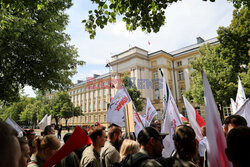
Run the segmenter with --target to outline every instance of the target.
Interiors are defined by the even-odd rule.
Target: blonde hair
[[[56,149],[60,148],[60,142],[55,135],[48,135],[44,137],[43,138],[39,137],[36,138],[35,141],[38,152],[43,150],[47,148],[49,148],[53,150],[58,150]]]
[[[140,146],[139,143],[133,140],[125,139],[122,144],[121,147],[120,151],[120,155],[121,159],[122,159],[128,155],[128,154],[132,154],[136,153],[140,150]]]

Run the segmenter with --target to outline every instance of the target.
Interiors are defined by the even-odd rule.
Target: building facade
[[[81,116],[71,118],[68,122],[69,125],[81,125],[83,126],[92,125],[96,122],[100,122],[102,124],[107,126],[106,118],[107,110],[110,100],[120,88],[122,78],[125,74],[131,77],[133,82],[141,92],[143,98],[149,97],[156,110],[158,111],[158,119],[161,119],[163,93],[161,88],[162,83],[161,76],[159,72],[160,67],[164,73],[164,77],[167,82],[176,101],[177,106],[180,112],[186,117],[186,113],[182,95],[185,90],[188,90],[192,82],[190,75],[193,69],[192,69],[190,64],[195,56],[199,56],[198,50],[204,43],[217,44],[218,40],[214,38],[205,41],[199,37],[197,39],[197,43],[171,52],[166,52],[162,50],[152,53],[150,53],[142,48],[134,47],[111,57],[111,61],[107,65],[110,69],[109,74],[99,75],[94,75],[93,78],[89,78],[85,81],[80,81],[71,88],[68,92],[74,105],[76,106],[80,106],[82,110]],[[204,107],[193,104],[196,109],[204,119]],[[66,120],[61,120],[60,123],[64,124]],[[53,94],[47,96],[51,98]]]

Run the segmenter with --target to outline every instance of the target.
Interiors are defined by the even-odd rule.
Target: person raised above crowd
[[[29,162],[30,162],[30,151],[28,143],[28,139],[25,137],[20,137],[22,138],[18,138],[19,144],[20,144],[21,152],[22,152],[21,157],[19,161],[19,167],[27,167]]]
[[[100,151],[103,146],[104,148],[104,144],[106,140],[105,127],[101,126],[95,126],[89,130],[89,137],[91,138],[92,142],[92,144],[85,149],[82,154],[82,157],[80,162],[80,166],[83,167],[102,167],[102,165],[100,157]]]
[[[11,126],[4,122],[0,121],[0,167],[18,167],[19,165],[19,161],[21,157],[21,150],[20,145],[17,138],[17,133]]]
[[[193,131],[192,127],[184,125],[181,125],[177,127],[173,136],[174,143],[176,150],[176,154],[172,157],[165,159],[162,158],[158,160],[160,161],[163,166],[172,167],[196,167],[197,165],[193,162],[193,158],[197,155],[198,151],[198,145],[195,137],[196,137],[194,130]]]
[[[31,162],[29,162],[28,167],[39,167],[43,165],[46,161],[47,160],[60,148],[60,142],[55,135],[47,135],[42,138],[43,137],[37,137],[35,138],[35,142],[37,149],[36,153],[32,154],[31,158]]]
[[[103,167],[108,167],[115,163],[120,161],[120,156],[119,152],[120,142],[122,139],[122,132],[120,127],[116,126],[112,126],[109,128],[108,135],[108,139],[105,143],[104,147],[101,150],[101,155],[102,163]]]
[[[137,139],[140,145],[140,151],[134,154],[132,154],[128,160],[127,165],[131,166],[142,167],[161,167],[162,165],[154,159],[161,157],[162,155],[163,144],[162,142],[165,135],[160,134],[159,131],[152,127],[147,127],[145,128],[144,128],[139,132],[138,137]]]
[[[240,126],[233,128],[227,135],[226,139],[227,143],[227,147],[225,151],[227,156],[230,161],[232,161],[234,167],[245,167],[249,166],[250,148],[250,128],[246,126]]]
[[[224,129],[225,136],[228,134],[230,130],[236,127],[241,126],[247,126],[247,122],[245,118],[239,115],[232,115],[230,116],[229,116],[225,119],[224,124],[223,131]]]

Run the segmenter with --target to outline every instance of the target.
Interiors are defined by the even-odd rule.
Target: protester
[[[50,125],[47,125],[44,130],[44,136],[52,134],[53,136],[55,133],[55,131],[54,126]]]
[[[140,145],[140,151],[134,154],[132,154],[128,160],[127,165],[131,166],[140,167],[161,167],[162,165],[154,159],[162,156],[162,149],[164,148],[163,145],[162,141],[165,136],[166,135],[161,135],[155,128],[151,127],[146,127],[141,130],[138,135],[138,139],[137,139]]]
[[[232,161],[234,167],[244,167],[249,166],[250,148],[250,128],[246,126],[240,126],[233,128],[227,135],[226,139],[227,143],[227,147],[225,151],[227,156],[230,161]]]
[[[139,143],[133,140],[125,139],[122,144],[120,151],[120,154],[121,160],[129,154],[134,154],[138,152],[139,152],[140,148],[140,147]]]
[[[151,122],[151,126],[158,130],[160,133],[161,131],[161,124],[159,120],[155,120],[152,124]]]
[[[25,136],[27,137],[28,141],[33,140],[35,138],[36,134],[34,130],[35,129],[28,129],[30,130],[25,130]]]
[[[63,159],[57,164],[56,165],[55,167],[79,167],[80,162],[75,152],[71,152],[67,157]],[[69,139],[72,134],[70,133],[66,133],[68,134],[65,134],[63,138],[64,142],[65,143],[66,143],[68,139]]]
[[[198,147],[197,142],[195,137],[195,133],[191,126],[181,125],[176,128],[173,138],[176,150],[176,152],[175,156],[165,159],[162,158],[158,160],[163,166],[172,167],[196,167],[196,165],[193,161],[193,158],[197,155],[198,151]]]
[[[55,135],[47,135],[43,137],[44,138],[38,137],[36,138],[35,141],[37,149],[37,152],[32,155],[31,157],[31,161],[28,166],[29,167],[39,167],[43,165],[46,161],[47,160],[60,148],[60,142]]]
[[[199,145],[199,149],[200,163],[199,161],[200,166],[203,166],[204,161],[205,151],[207,148],[207,143],[206,130],[206,126],[202,126],[201,129],[201,133],[203,138],[200,140]]]
[[[108,135],[108,139],[105,143],[104,147],[101,150],[101,154],[102,163],[103,167],[108,167],[115,163],[120,161],[120,156],[119,152],[120,142],[122,139],[121,137],[122,133],[121,128],[117,126],[111,126],[113,127],[109,128]]]
[[[230,130],[238,126],[247,126],[247,122],[245,118],[239,115],[233,115],[229,116],[225,119],[224,124],[224,125],[223,129],[226,137],[227,134],[227,132],[228,134]]]
[[[91,138],[92,142],[92,144],[86,148],[83,152],[80,164],[81,167],[101,167],[100,152],[101,148],[104,147],[104,144],[106,140],[105,127],[101,126],[97,126],[92,128],[89,130],[89,137]]]
[[[21,156],[21,152],[20,145],[17,138],[17,132],[8,124],[4,122],[0,121],[0,167],[18,167],[19,165],[19,161]]]
[[[27,138],[25,137],[20,137],[22,138],[18,138],[19,144],[20,144],[21,152],[22,152],[21,157],[19,161],[19,167],[27,167],[29,162],[30,162],[30,151]]]
[[[57,131],[57,135],[58,139],[61,139],[61,137],[62,125],[59,125],[57,129],[58,133]]]

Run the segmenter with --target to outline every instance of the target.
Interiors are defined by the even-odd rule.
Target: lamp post
[[[104,66],[107,68],[109,68],[110,81],[109,82],[109,102],[110,100],[109,104],[111,101],[111,68],[110,63],[108,63]]]

